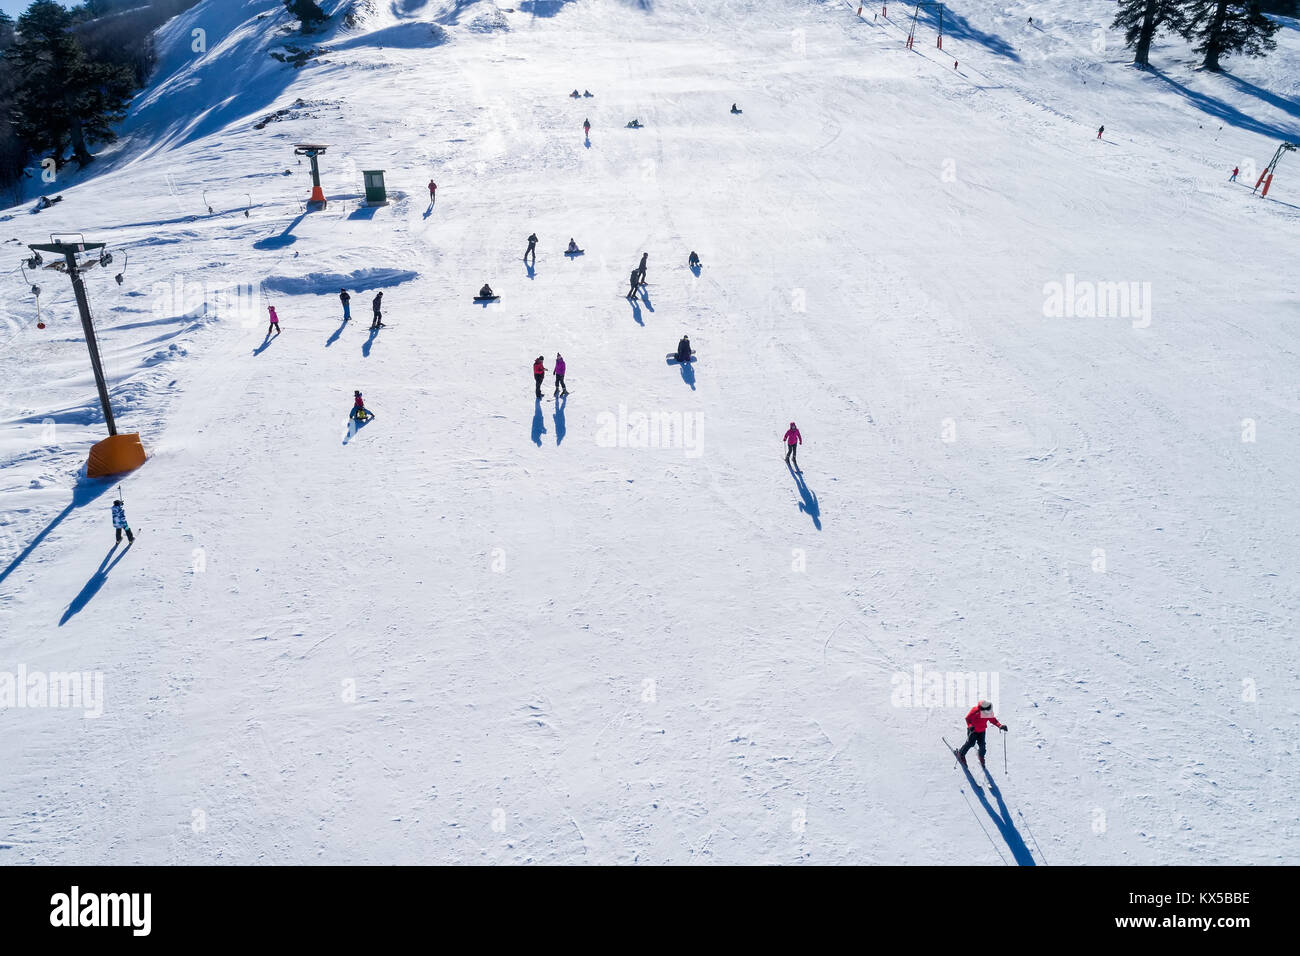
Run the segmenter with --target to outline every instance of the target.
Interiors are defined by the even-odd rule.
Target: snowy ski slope
[[[12,264],[0,337],[0,696],[5,674],[102,673],[102,716],[50,705],[0,709],[0,863],[1296,863],[1297,475],[1300,471],[1296,243],[1300,236],[1300,155],[1284,159],[1268,200],[1248,188],[1281,139],[1300,140],[1300,24],[1287,22],[1274,56],[1205,76],[1183,43],[1158,42],[1150,75],[1131,70],[1106,3],[957,0],[940,51],[928,27],[908,52],[901,4],[884,21],[843,2],[639,0],[339,3],[320,56],[297,71],[269,56],[292,37],[279,0],[205,0],[162,30],[158,74],[99,163],[50,187],[65,201],[36,215],[28,203],[3,215]],[[121,482],[137,543],[110,553],[112,485],[78,477],[103,425],[66,276],[41,269],[43,331],[17,263],[28,244],[71,230],[129,257],[87,277],[120,428],[141,431],[152,460]],[[1007,737],[989,740],[994,787],[975,789],[944,755],[973,699],[909,699],[920,676],[987,675]],[[1050,313],[1054,283],[1076,295],[1137,293],[1100,316]],[[568,401],[533,401],[531,362],[567,359]],[[304,212],[310,181],[291,145],[322,141],[326,211]],[[361,205],[361,170],[385,169],[391,205]],[[781,436],[792,419],[803,430],[802,477],[785,469]],[[643,250],[650,284],[636,305],[622,297]],[[699,355],[689,370],[665,362],[684,331]],[[369,299],[382,288],[389,327],[368,335]],[[353,388],[378,417],[349,434]],[[276,305],[284,334],[264,343],[266,304]],[[503,297],[485,309],[469,299],[485,281]],[[634,428],[641,415],[681,426],[670,434]],[[541,236],[534,272],[520,260],[531,231]],[[337,290],[352,289],[353,320],[341,325]],[[572,235],[587,254],[560,255]]]

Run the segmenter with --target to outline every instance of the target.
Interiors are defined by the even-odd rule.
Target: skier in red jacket
[[[533,370],[536,387],[536,397],[539,401],[543,396],[541,390],[546,371],[543,356],[539,355],[536,359],[533,365]]]
[[[965,718],[968,729],[968,737],[965,743],[955,754],[964,767],[966,763],[965,755],[973,747],[978,745],[978,756],[981,767],[985,765],[986,742],[985,737],[987,725],[991,723],[1005,733],[1009,728],[998,721],[993,712],[993,706],[990,702],[982,700],[972,708]]]

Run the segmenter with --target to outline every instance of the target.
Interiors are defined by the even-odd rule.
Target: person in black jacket
[[[371,329],[378,329],[382,324],[381,320],[382,316],[382,302],[383,292],[379,291],[372,300],[373,317]]]
[[[524,257],[525,262],[531,256],[535,265],[535,248],[538,241],[538,238],[534,232],[528,238],[528,245]]]
[[[341,288],[339,296],[343,310],[343,317],[345,321],[350,320],[350,296],[345,287]]]

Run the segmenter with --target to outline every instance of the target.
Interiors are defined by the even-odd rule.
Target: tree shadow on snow
[[[540,18],[548,18],[556,16],[571,0],[524,0],[519,5],[519,11]]]
[[[1277,95],[1225,71],[1221,76],[1241,91],[1295,118],[1300,120],[1300,103]],[[1295,129],[1281,137],[1293,142],[1299,138]]]
[[[9,564],[0,574],[0,583],[2,583],[28,558],[53,530],[57,527],[75,510],[89,504],[114,486],[112,484],[93,479],[83,479],[74,487],[72,501],[41,530],[36,536]]]
[[[1036,866],[1035,861],[1011,819],[1010,814],[1002,798],[1000,791],[991,777],[987,778],[988,791],[992,793],[997,803],[997,810],[989,803],[984,790],[976,781],[969,767],[962,768],[973,791],[1001,834],[1018,865],[1023,866]]]
[[[70,603],[59,622],[60,627],[83,609],[95,596],[107,580],[108,575],[127,553],[132,545],[129,543],[114,559],[113,556],[118,546],[116,545],[108,552],[98,568],[87,582],[79,593]]]
[[[949,5],[944,5],[942,16],[944,36],[961,41],[971,42],[984,47],[992,53],[1005,57],[1015,62],[1020,62],[1020,57],[1011,44],[1000,36],[980,29],[972,25],[969,20],[953,11]],[[928,21],[931,29],[937,31],[937,18],[930,7],[921,11],[920,19]],[[930,46],[935,45],[931,39]]]
[[[1293,140],[1296,135],[1296,129],[1287,129],[1262,122],[1240,111],[1223,101],[1207,94],[1192,90],[1155,68],[1149,68],[1147,72],[1165,83],[1199,110],[1228,124],[1244,130],[1261,134],[1274,139],[1284,139]]]
[[[541,405],[541,399],[536,399],[535,411],[532,422],[531,429],[531,433],[532,441],[540,448],[542,445],[542,436],[546,433]]]
[[[787,466],[795,480],[797,489],[802,497],[798,508],[810,516],[817,530],[821,530],[820,509],[816,496],[807,486],[804,481],[801,472],[795,470],[794,466],[787,463]]]
[[[560,397],[556,399],[555,410],[553,416],[556,432],[556,445],[559,446],[563,440],[566,434],[565,411],[565,405],[567,402],[567,397]]]
[[[290,222],[280,234],[262,239],[253,243],[253,248],[260,251],[282,249],[297,241],[297,237],[291,232],[309,213],[304,211],[296,218]]]

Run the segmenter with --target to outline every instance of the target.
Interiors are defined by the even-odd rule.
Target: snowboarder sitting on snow
[[[678,362],[684,362],[689,361],[692,351],[688,336],[684,334],[677,347],[676,358]]]
[[[578,246],[573,238],[571,238],[568,245],[568,252],[573,253],[580,251]]]
[[[700,268],[700,259],[695,251],[691,251],[688,260],[688,265],[692,268]]]
[[[120,543],[124,531],[130,544],[133,544],[133,534],[129,526],[125,515],[123,502],[120,500],[115,500],[112,505],[111,513],[113,525],[116,531],[116,543]]]
[[[582,96],[576,88],[570,94],[570,98],[579,98]]]
[[[999,722],[993,712],[993,707],[990,702],[982,700],[970,710],[965,719],[968,729],[968,737],[965,743],[955,755],[964,767],[966,763],[965,755],[973,747],[978,745],[978,757],[981,767],[985,765],[986,742],[985,737],[987,725],[991,723],[1005,733],[1009,728]]]
[[[743,112],[743,111],[737,108],[737,104],[733,102],[730,112],[733,114],[739,114]]]
[[[640,125],[639,120],[634,118],[633,120],[626,124],[626,128],[641,128],[641,123]]]
[[[351,418],[355,421],[364,422],[374,417],[365,407],[362,394],[359,390],[354,392],[354,407],[351,413]]]
[[[595,95],[590,93],[590,91],[584,89],[583,93],[583,97],[587,98],[591,98]]]
[[[486,284],[480,289],[479,298],[491,298],[495,296],[489,284]]]

